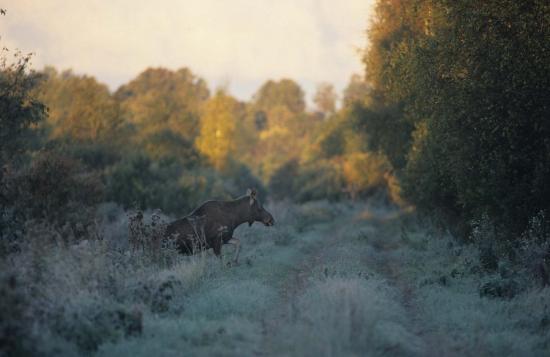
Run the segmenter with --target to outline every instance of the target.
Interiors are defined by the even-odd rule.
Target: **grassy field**
[[[155,258],[145,252],[130,253],[127,246],[127,217],[113,207],[104,207],[103,239],[85,241],[69,247],[45,247],[32,244],[10,264],[18,270],[18,285],[9,292],[13,302],[1,308],[14,320],[21,322],[20,350],[46,355],[157,356],[349,356],[442,356],[464,355],[503,356],[548,355],[550,351],[550,291],[513,275],[513,279],[501,270],[488,274],[480,269],[478,250],[472,245],[459,245],[446,234],[428,229],[410,214],[393,209],[363,204],[316,202],[300,206],[284,203],[268,205],[278,223],[273,227],[242,225],[235,234],[243,243],[240,264],[227,266],[234,248],[226,245],[223,263],[210,252],[201,256],[183,257],[168,249]],[[509,281],[514,281],[513,291],[504,289]]]

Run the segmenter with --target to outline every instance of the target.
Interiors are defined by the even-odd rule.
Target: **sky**
[[[303,87],[310,103],[318,82],[331,82],[339,92],[344,88],[352,74],[365,72],[361,60],[361,51],[366,45],[366,30],[371,15],[374,0],[178,0],[6,0],[0,6],[8,11],[6,16],[0,17],[0,43],[3,47],[34,53],[33,68],[39,70],[45,65],[52,65],[59,69],[73,69],[76,73],[92,75],[114,90],[135,77],[147,67],[189,68],[197,75],[207,80],[211,89],[223,86],[240,99],[247,100],[268,79],[293,78]]]

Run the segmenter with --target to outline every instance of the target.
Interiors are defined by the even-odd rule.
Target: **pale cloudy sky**
[[[307,92],[308,100],[313,94],[316,84],[322,81],[332,82],[339,91],[344,87],[352,73],[363,73],[359,51],[366,43],[365,31],[370,19],[373,0],[139,0],[3,0],[0,7],[7,9],[7,15],[0,18],[1,44],[11,49],[17,48],[25,52],[34,52],[33,64],[35,69],[40,69],[45,65],[53,65],[61,69],[72,68],[75,72],[93,75],[114,90],[149,66],[161,66],[174,69],[186,66],[208,81],[211,88],[221,85],[229,85],[230,92],[242,99],[248,99],[265,80],[287,77],[297,80]]]

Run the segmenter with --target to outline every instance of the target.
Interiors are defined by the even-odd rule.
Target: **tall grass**
[[[132,249],[128,235],[129,214],[114,205],[104,205],[99,209],[97,233],[75,243],[60,241],[48,227],[34,227],[18,250],[2,261],[0,279],[0,326],[4,332],[0,352],[13,355],[73,355],[92,354],[108,356],[192,355],[197,356],[223,355],[227,356],[270,355],[330,356],[501,355],[547,355],[550,344],[550,294],[526,263],[540,258],[544,246],[533,240],[515,248],[516,254],[500,259],[495,270],[485,270],[479,246],[459,243],[447,234],[418,221],[410,214],[376,205],[338,204],[320,201],[299,206],[284,201],[266,205],[277,221],[274,227],[242,225],[235,233],[243,245],[240,265],[228,267],[210,252],[194,256],[180,256],[167,244],[157,254],[149,247]],[[143,212],[142,224],[152,235],[153,212]],[[232,255],[232,247],[224,246],[222,253]]]
[[[428,225],[405,215],[388,222],[375,224],[375,233],[370,235],[366,241],[371,247],[372,266],[384,270],[391,277],[393,284],[399,287],[404,303],[410,306],[409,312],[416,323],[417,334],[424,336],[429,351],[435,355],[544,356],[550,352],[550,332],[549,325],[550,288],[542,284],[540,279],[529,267],[541,261],[535,258],[545,251],[545,243],[537,244],[535,239],[525,246],[518,245],[512,254],[502,248],[502,242],[492,241],[490,231],[478,230],[473,243],[458,242],[447,233],[436,230],[427,229]],[[487,269],[484,250],[487,245],[492,245],[498,257],[495,269]]]
[[[94,351],[105,341],[115,341],[122,337],[136,336],[142,333],[143,316],[149,313],[164,313],[170,309],[170,302],[179,292],[194,289],[211,271],[212,260],[205,256],[186,257],[179,255],[169,247],[163,247],[160,257],[147,250],[133,251],[129,249],[127,229],[128,221],[126,214],[118,214],[104,221],[98,231],[75,244],[64,244],[57,239],[55,231],[41,226],[31,230],[20,245],[20,251],[9,256],[2,263],[2,275],[14,283],[2,286],[12,294],[23,296],[20,303],[23,315],[32,317],[32,328],[27,328],[28,320],[22,320],[16,316],[2,323],[7,328],[22,329],[32,333],[10,336],[15,341],[31,341],[17,352],[42,354]],[[2,300],[3,310],[11,309],[9,298]],[[44,331],[56,338],[43,340]],[[64,342],[52,345],[49,341],[60,341]]]

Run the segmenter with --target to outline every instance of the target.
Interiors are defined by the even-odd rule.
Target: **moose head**
[[[256,189],[247,189],[247,195],[249,198],[249,205],[250,213],[248,222],[250,227],[255,221],[262,223],[267,226],[273,226],[275,222],[273,217],[268,211],[264,209],[261,203],[258,199]]]

